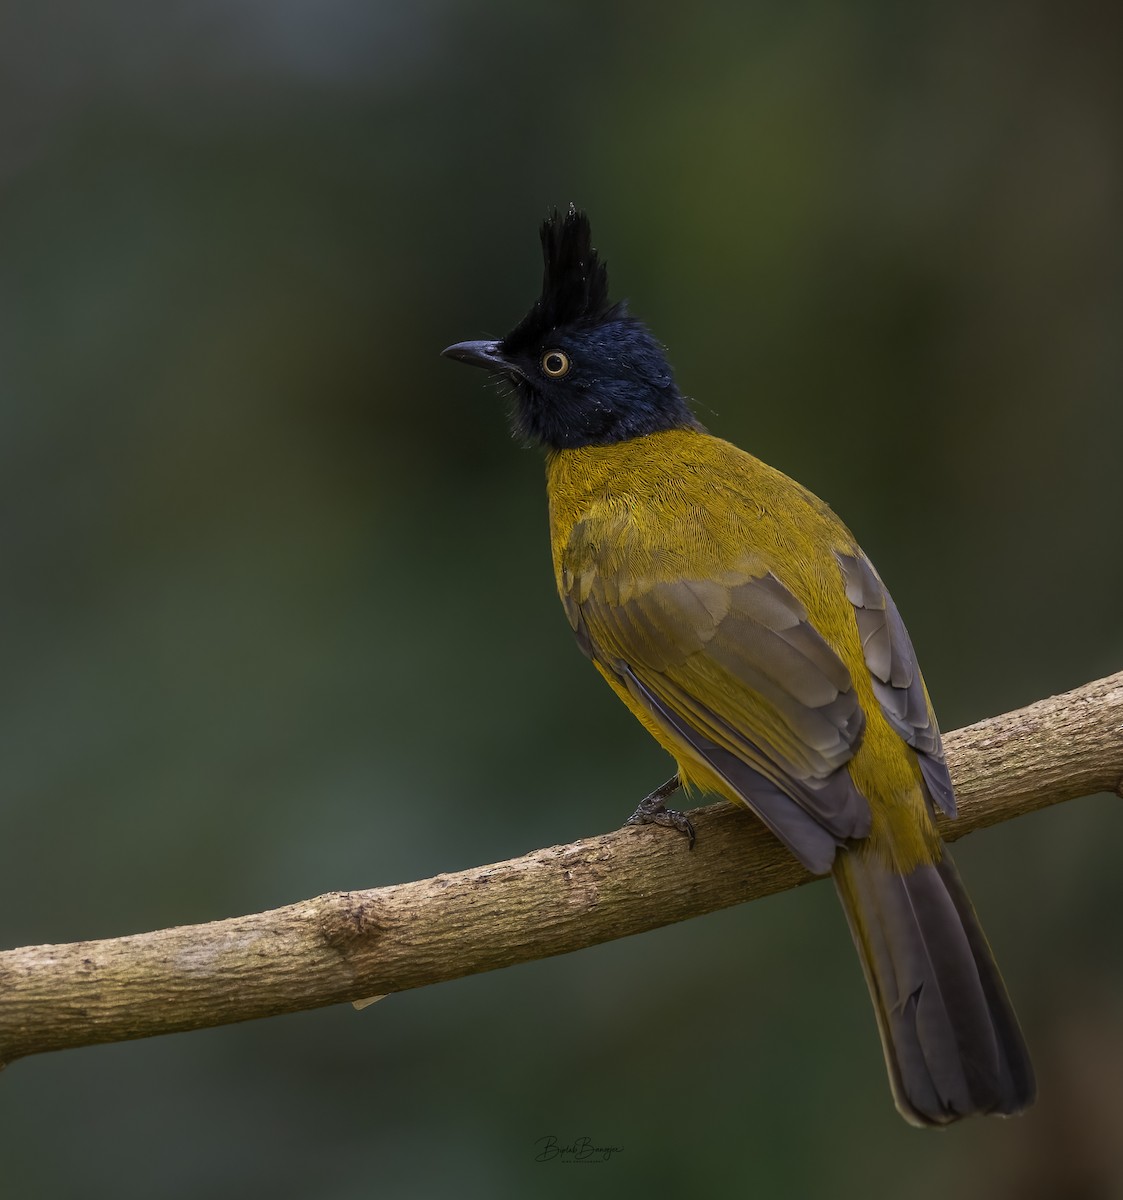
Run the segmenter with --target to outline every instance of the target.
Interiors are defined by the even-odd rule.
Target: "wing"
[[[835,553],[845,576],[847,596],[854,608],[866,662],[871,674],[875,693],[884,716],[892,727],[918,754],[919,765],[932,803],[950,816],[956,816],[955,797],[943,750],[939,729],[926,690],[910,638],[894,602],[868,559],[859,551],[852,555]]]
[[[645,582],[587,571],[576,577],[562,567],[561,589],[566,610],[584,652],[621,682],[635,702],[670,735],[670,742],[686,746],[747,803],[809,869],[821,874],[829,869],[838,845],[870,833],[870,809],[845,768],[861,741],[865,719],[846,666],[810,623],[805,607],[774,575],[749,562],[719,578]]]

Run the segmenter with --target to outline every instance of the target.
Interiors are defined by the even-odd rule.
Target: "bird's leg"
[[[639,825],[651,823],[673,828],[686,835],[689,840],[689,848],[693,849],[695,842],[695,831],[691,822],[684,812],[667,808],[664,801],[682,785],[677,774],[652,792],[642,800],[633,814],[626,822],[627,825]]]

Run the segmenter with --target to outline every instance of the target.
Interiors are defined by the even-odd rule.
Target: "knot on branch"
[[[345,955],[355,944],[377,938],[386,932],[387,924],[380,905],[372,890],[332,892],[320,897],[318,920],[321,935],[327,945]]]

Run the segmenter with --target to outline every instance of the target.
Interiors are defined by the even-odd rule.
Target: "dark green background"
[[[16,3],[0,15],[0,629],[0,944],[96,938],[259,910],[322,892],[422,878],[614,828],[668,765],[577,652],[552,588],[539,455],[509,443],[501,399],[437,353],[449,341],[504,332],[534,298],[540,271],[535,227],[549,205],[586,206],[615,287],[663,338],[703,421],[824,495],[859,534],[906,615],[945,729],[1024,704],[1120,667],[1123,120],[1118,4],[730,3],[137,2],[96,5]],[[1123,973],[1119,801],[1088,799],[972,837],[956,850],[1034,1047],[1043,1098],[1030,1117],[922,1134],[894,1115],[857,959],[829,886],[817,886],[612,945],[391,998],[360,1015],[345,1006],[268,1022],[19,1061],[0,1077],[0,1147],[6,1196],[82,1197],[553,1195],[940,1196],[1120,1196],[1123,1180]],[[535,1164],[535,1140],[549,1134],[624,1147],[607,1165]]]

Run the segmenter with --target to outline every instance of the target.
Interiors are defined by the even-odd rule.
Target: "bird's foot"
[[[693,850],[695,842],[695,831],[692,823],[684,812],[666,807],[665,799],[676,791],[681,785],[680,778],[676,775],[644,798],[626,822],[627,825],[655,824],[676,829],[688,837],[688,847]]]

